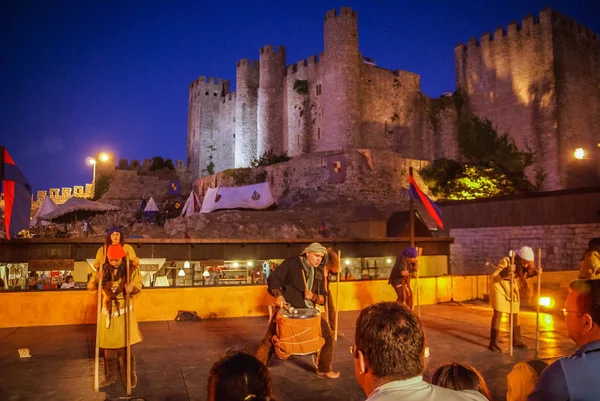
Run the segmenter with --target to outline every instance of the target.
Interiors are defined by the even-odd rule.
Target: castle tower
[[[600,57],[598,35],[569,18],[547,8],[540,13],[539,18],[528,16],[520,23],[512,21],[506,30],[502,27],[497,28],[492,35],[484,33],[480,39],[471,38],[466,45],[460,44],[455,47],[457,86],[462,91],[473,114],[492,121],[500,133],[507,132],[521,150],[531,149],[535,155],[535,168],[528,172],[530,181],[535,181],[535,169],[541,170],[546,176],[543,186],[544,191],[582,185],[576,181],[586,174],[569,173],[570,165],[574,165],[573,150],[578,147],[593,149],[600,140],[597,128],[600,123],[600,92],[596,89],[600,83]]]
[[[342,7],[338,16],[336,9],[326,12],[324,26],[324,75],[322,92],[323,96],[323,133],[316,150],[329,150],[361,147],[360,128],[361,121],[359,95],[360,64],[361,58],[358,46],[358,32],[357,13],[350,8]]]
[[[286,52],[284,47],[279,47],[276,52],[270,44],[260,50],[260,66],[257,115],[257,157],[259,157],[267,151],[271,150],[278,154],[284,152],[283,145],[283,82],[286,65]]]
[[[220,136],[219,127],[220,116],[219,107],[223,98],[229,91],[229,81],[224,82],[219,77],[216,81],[213,77],[207,78],[202,76],[190,85],[188,112],[188,163],[193,179],[209,174],[214,168],[217,158],[217,145]]]
[[[249,167],[252,160],[257,154],[257,111],[258,97],[259,75],[259,62],[243,59],[237,62],[236,75],[236,110],[235,114],[236,118],[235,129],[235,168]]]

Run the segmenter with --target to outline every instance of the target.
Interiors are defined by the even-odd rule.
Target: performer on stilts
[[[133,298],[142,291],[142,277],[138,268],[139,260],[131,246],[123,243],[124,238],[119,228],[111,228],[107,238],[107,244],[100,248],[95,264],[96,270],[93,274],[88,284],[88,290],[97,291],[100,279],[102,284],[101,309],[98,343],[103,352],[105,371],[105,377],[99,386],[106,387],[116,383],[118,376],[117,364],[120,371],[123,384],[127,384],[127,357],[126,322],[129,321],[129,332],[130,346],[142,341],[133,305]],[[131,352],[130,378],[131,382],[131,388],[135,388],[137,384],[136,366],[133,352]],[[125,290],[129,296],[129,304],[126,308]],[[110,355],[111,351],[116,351],[118,360]],[[129,281],[126,273],[129,261]],[[103,263],[101,255],[105,255]]]
[[[491,351],[502,352],[498,344],[498,340],[500,333],[500,326],[502,313],[510,314],[512,309],[514,326],[513,341],[513,346],[519,348],[528,348],[526,344],[521,340],[521,329],[518,316],[521,296],[527,300],[530,295],[530,290],[526,280],[537,275],[539,271],[535,268],[534,261],[535,256],[533,249],[525,245],[517,252],[512,266],[510,257],[504,257],[499,263],[491,277],[490,300],[494,312],[491,325],[490,343],[488,347]],[[511,298],[510,294],[511,282],[511,272],[514,273],[512,304],[511,309]]]
[[[407,247],[396,260],[391,272],[388,283],[393,287],[397,295],[397,302],[405,305],[412,310],[413,306],[413,294],[410,285],[411,274],[416,273],[419,267],[418,264],[418,250],[413,247]]]

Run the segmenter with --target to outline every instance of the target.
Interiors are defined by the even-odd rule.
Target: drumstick
[[[305,290],[309,291],[308,290],[308,288],[306,279],[304,269],[302,269],[302,274]]]
[[[126,372],[127,376],[126,381],[126,391],[127,395],[131,395],[131,352],[130,313],[131,313],[130,306],[130,296],[126,288],[125,293],[125,323],[126,345]],[[130,267],[129,254],[126,257],[126,283],[130,285]]]

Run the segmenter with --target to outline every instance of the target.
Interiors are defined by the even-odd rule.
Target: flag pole
[[[414,201],[412,197],[413,196],[409,196],[409,215],[410,237],[410,246],[413,247],[415,246],[414,229]],[[409,175],[412,179],[413,175],[413,167],[409,167]]]
[[[0,146],[0,188],[2,187],[3,175],[4,157],[4,146]]]

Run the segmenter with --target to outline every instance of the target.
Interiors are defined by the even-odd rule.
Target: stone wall
[[[381,203],[393,203],[407,199],[408,177],[409,166],[419,170],[428,163],[422,160],[407,159],[394,152],[377,150],[372,150],[374,172],[370,169],[364,157],[354,150],[345,152],[321,152],[302,155],[283,163],[252,169],[237,169],[218,173],[212,176],[201,178],[198,182],[198,192],[202,198],[208,188],[219,186],[236,186],[269,181],[275,200],[281,206],[288,206],[294,204],[307,204],[318,202],[341,202],[348,200]],[[347,165],[345,183],[329,183],[328,157],[342,154]],[[239,179],[244,176],[244,181]]]
[[[553,43],[556,78],[558,125],[560,133],[560,180],[570,187],[600,185],[600,166],[597,159],[600,154],[596,146],[600,141],[600,72],[600,44],[598,34],[559,13],[552,12],[553,28]],[[580,147],[586,150],[590,159],[578,160],[573,157],[573,151]]]
[[[109,190],[101,196],[102,201],[109,200],[137,200],[141,201],[142,198],[148,199],[152,196],[157,203],[159,203],[168,197],[168,193],[170,180],[179,180],[180,184],[180,192],[182,197],[187,196],[191,190],[192,180],[190,172],[176,173],[174,172],[170,175],[161,176],[157,175],[148,175],[140,174],[134,170],[126,170],[116,169],[112,175]]]
[[[508,227],[464,228],[450,230],[450,236],[454,238],[454,243],[451,247],[451,268],[454,275],[490,274],[493,270],[493,266],[485,264],[490,263],[495,266],[502,258],[508,255],[509,250],[517,250],[523,246],[529,246],[533,248],[537,256],[538,249],[542,250],[542,268],[549,271],[573,270],[577,268],[590,239],[597,236],[600,229],[600,223],[587,224],[544,225],[530,226]]]

